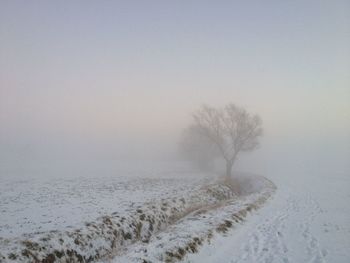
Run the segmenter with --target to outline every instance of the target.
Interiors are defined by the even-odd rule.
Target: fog
[[[0,177],[53,176],[79,176],[95,174],[118,174],[119,169],[132,169],[142,167],[141,163],[176,162],[183,159],[178,150],[178,143],[182,130],[191,122],[191,113],[204,103],[218,107],[233,102],[262,117],[264,133],[260,149],[253,153],[242,154],[237,162],[235,169],[267,175],[271,173],[291,174],[295,172],[314,173],[350,172],[349,160],[350,154],[350,29],[349,3],[340,1],[334,3],[303,2],[258,4],[251,6],[225,2],[219,5],[206,3],[170,4],[154,1],[148,5],[141,3],[75,3],[68,5],[47,2],[23,3],[15,1],[1,1],[0,9]]]
[[[350,0],[321,1],[317,0],[273,1],[164,1],[159,0],[137,1],[43,1],[0,0],[0,262],[237,262],[350,262]]]

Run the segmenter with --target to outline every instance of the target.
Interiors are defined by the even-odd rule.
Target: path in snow
[[[285,263],[296,262],[308,262],[312,263],[333,262],[349,262],[350,254],[349,250],[350,244],[350,210],[348,204],[350,200],[349,187],[349,176],[336,174],[331,178],[327,177],[321,178],[317,177],[289,178],[292,180],[279,179],[277,194],[261,210],[247,218],[245,223],[229,232],[226,237],[218,236],[211,243],[204,246],[198,254],[191,255],[185,260],[189,262],[232,263],[279,262]],[[312,183],[314,179],[318,179],[318,184]]]
[[[316,201],[309,197],[301,200],[294,196],[289,196],[286,200],[285,207],[275,213],[269,213],[272,217],[267,217],[262,223],[258,223],[253,232],[249,235],[248,242],[242,246],[243,252],[239,257],[230,261],[235,263],[242,262],[282,262],[284,263],[293,262],[296,253],[300,253],[299,256],[303,255],[302,262],[323,262],[327,254],[327,250],[321,248],[317,239],[310,231],[310,226],[318,215],[322,211]],[[295,235],[300,250],[288,251],[292,249],[292,244],[288,244],[288,239],[291,235]]]

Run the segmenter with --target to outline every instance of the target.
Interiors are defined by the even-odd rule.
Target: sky
[[[273,164],[280,163],[284,167],[316,167],[327,162],[330,170],[335,168],[350,171],[347,161],[350,156],[350,1],[74,1],[12,1],[0,0],[0,172],[5,173],[21,167],[23,171],[54,160],[94,158],[105,160],[121,159],[133,151],[153,152],[174,151],[181,131],[189,124],[191,113],[204,103],[218,107],[233,102],[262,117],[265,131],[261,149],[250,157],[244,156],[240,166],[251,166],[252,162],[256,164],[256,169],[267,173]]]

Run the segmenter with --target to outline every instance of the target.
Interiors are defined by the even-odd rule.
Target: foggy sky
[[[350,150],[350,1],[259,1],[253,2],[217,1],[75,1],[0,1],[0,171],[20,167],[34,166],[41,162],[80,156],[111,160],[122,158],[127,152],[140,151],[149,152],[174,151],[181,130],[190,122],[190,113],[203,103],[218,106],[233,102],[261,115],[264,121],[265,135],[261,149],[249,159],[244,157],[241,164],[255,162],[259,170],[272,164],[274,159],[292,167],[316,166],[327,161],[334,167],[349,168],[347,162]]]

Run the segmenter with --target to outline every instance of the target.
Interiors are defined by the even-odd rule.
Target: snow
[[[197,252],[205,242],[211,242],[212,237],[218,233],[225,233],[230,228],[235,227],[243,222],[249,213],[259,208],[273,194],[275,187],[271,182],[262,177],[254,176],[254,177],[246,175],[245,177],[239,177],[238,181],[242,182],[241,188],[246,194],[235,197],[215,206],[207,206],[188,215],[169,227],[165,230],[155,235],[146,243],[139,242],[126,248],[124,253],[119,253],[119,256],[112,261],[116,263],[129,262],[174,262],[185,257],[189,253]],[[251,192],[253,188],[255,192]]]
[[[38,258],[45,258],[50,253],[64,253],[78,260],[83,256],[97,262],[111,262],[115,263],[128,262],[208,262],[232,263],[255,262],[348,262],[350,242],[350,175],[342,172],[326,173],[293,173],[287,171],[266,175],[277,187],[260,176],[243,175],[235,178],[235,185],[229,185],[208,175],[203,176],[199,173],[186,168],[175,168],[170,165],[165,169],[121,173],[117,176],[105,175],[80,178],[29,178],[25,180],[2,178],[0,186],[0,262],[29,262],[21,253],[31,247]],[[12,253],[18,257],[13,260],[6,258]],[[40,252],[35,251],[36,246],[40,246]],[[142,213],[147,220],[141,220]]]
[[[148,178],[144,173],[142,178],[128,177],[61,179],[46,181],[41,180],[37,181],[31,180],[20,183],[16,181],[5,183],[2,195],[4,224],[1,229],[0,246],[0,262],[4,261],[27,262],[44,260],[51,262],[53,257],[62,262],[76,260],[83,260],[90,261],[108,257],[138,240],[147,241],[153,233],[161,231],[168,226],[192,211],[205,207],[214,205],[234,197],[234,193],[230,187],[224,184],[214,182],[213,178],[201,176],[193,172],[176,171],[176,173],[163,175],[159,174]],[[24,222],[28,222],[28,226],[20,227]],[[47,216],[47,222],[41,219]]]
[[[114,212],[125,213],[144,203],[163,198],[178,197],[179,193],[184,194],[197,189],[208,180],[194,173],[180,173],[178,177],[171,175],[159,177],[147,178],[147,174],[142,177],[128,176],[62,179],[3,180],[0,186],[0,205],[1,211],[0,236],[4,238],[15,237],[24,234],[55,230],[64,230],[68,227],[72,228],[79,227],[83,222],[92,221],[101,216],[110,214]]]
[[[210,245],[206,243],[198,253],[189,255],[184,262],[220,262],[224,263],[263,262],[314,262],[349,262],[350,254],[350,210],[349,175],[344,173],[322,174],[287,174],[273,176],[273,181],[277,183],[278,190],[273,199],[257,212],[249,216],[245,223],[229,232],[226,236],[215,236]]]

